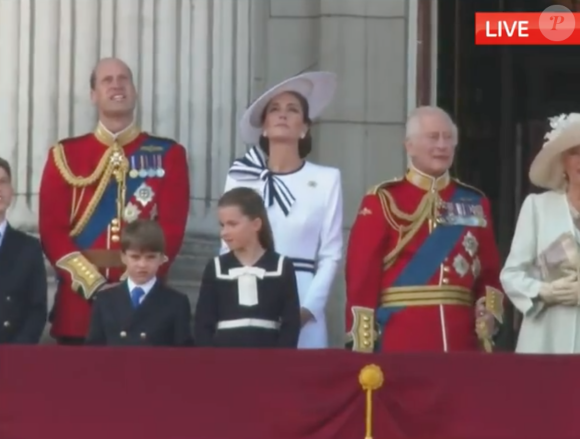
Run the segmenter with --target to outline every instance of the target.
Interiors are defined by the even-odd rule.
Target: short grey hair
[[[454,137],[457,141],[458,135],[458,128],[449,114],[441,108],[434,106],[422,106],[412,110],[407,119],[406,126],[406,138],[407,140],[421,133],[421,120],[424,116],[431,115],[435,115],[440,116],[449,122]]]

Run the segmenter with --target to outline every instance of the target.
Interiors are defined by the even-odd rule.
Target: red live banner
[[[475,13],[475,45],[580,45],[580,13],[552,12],[545,11],[541,13]]]

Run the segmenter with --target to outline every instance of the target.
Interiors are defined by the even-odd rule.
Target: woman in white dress
[[[302,326],[298,348],[327,348],[328,344],[325,309],[329,295],[342,255],[343,204],[340,171],[335,168],[318,165],[305,160],[312,148],[311,123],[331,101],[337,86],[336,74],[325,72],[308,72],[289,79],[277,85],[258,98],[246,111],[241,119],[240,130],[244,143],[254,145],[243,158],[237,159],[230,169],[226,180],[225,191],[240,186],[250,187],[262,194],[273,230],[276,252],[290,258],[294,263],[300,299]],[[228,251],[222,242],[222,252]],[[244,324],[252,325],[251,320]]]
[[[521,208],[510,252],[500,276],[504,291],[524,317],[516,349],[517,353],[560,354],[580,353],[580,285],[578,276],[580,265],[579,249],[580,235],[580,113],[551,118],[551,131],[547,134],[544,146],[532,163],[529,176],[532,183],[548,190],[544,193],[528,195]]]

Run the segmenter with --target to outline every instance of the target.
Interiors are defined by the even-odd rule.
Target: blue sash
[[[105,231],[113,219],[117,217],[117,192],[118,184],[113,178],[105,190],[105,191],[93,214],[84,228],[78,236],[73,239],[80,250],[91,248],[94,243]],[[162,166],[164,156],[174,143],[172,140],[158,137],[148,136],[144,140],[140,147],[131,155],[127,157],[132,169],[146,166],[150,169]],[[128,200],[146,180],[155,177],[145,176],[137,176],[133,178],[126,177],[126,196]]]
[[[426,285],[435,274],[445,259],[456,246],[459,240],[463,236],[467,226],[463,225],[454,225],[442,224],[434,229],[391,285],[391,287],[401,287]],[[476,205],[481,205],[481,195],[474,191],[464,187],[458,186],[455,190],[449,202],[454,203],[461,201]],[[405,308],[401,307],[380,307],[377,311],[377,320],[382,327],[386,324],[392,314]]]

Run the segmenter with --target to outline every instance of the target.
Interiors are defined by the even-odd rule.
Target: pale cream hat
[[[565,184],[565,179],[564,170],[561,163],[562,153],[577,146],[580,146],[580,113],[570,113],[550,118],[550,123],[551,131],[546,134],[544,145],[533,161],[529,173],[529,178],[534,185],[547,189],[555,190],[562,189]]]
[[[309,117],[311,120],[319,116],[326,107],[332,100],[337,87],[337,75],[331,72],[306,72],[286,80],[271,88],[254,101],[244,113],[240,122],[240,134],[244,143],[251,145],[257,145],[262,131],[262,123],[261,118],[264,110],[272,98],[282,93],[291,91],[299,94],[305,98],[309,106]]]

